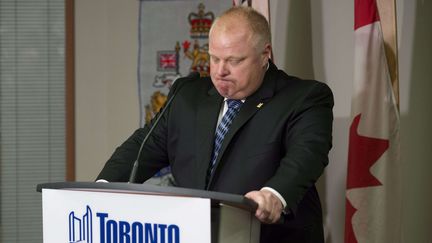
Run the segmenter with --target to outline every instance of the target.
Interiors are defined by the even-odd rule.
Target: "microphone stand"
[[[136,178],[136,174],[138,170],[139,163],[138,161],[145,143],[146,143],[159,121],[170,105],[175,97],[186,82],[193,80],[200,77],[199,73],[198,72],[194,72],[185,77],[183,82],[179,84],[179,85],[172,95],[165,104],[161,112],[158,113],[156,119],[144,138],[139,149],[136,160],[134,162],[131,173],[129,178],[128,183],[134,183]]]

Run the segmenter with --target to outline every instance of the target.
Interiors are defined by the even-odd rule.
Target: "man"
[[[332,116],[333,98],[330,90],[326,85],[316,81],[304,80],[289,76],[276,68],[269,58],[271,53],[270,29],[265,18],[251,8],[239,7],[230,9],[215,21],[209,33],[209,47],[211,78],[203,78],[187,82],[177,90],[176,83],[173,87],[177,95],[144,147],[139,162],[137,182],[144,182],[161,168],[170,165],[177,186],[241,194],[257,202],[256,217],[263,223],[261,229],[261,242],[323,242],[322,214],[319,198],[314,184],[328,162],[328,153],[331,147]],[[109,181],[127,181],[142,140],[149,130],[147,126],[138,130],[116,150],[98,177]],[[281,217],[285,218],[283,224],[276,224]]]

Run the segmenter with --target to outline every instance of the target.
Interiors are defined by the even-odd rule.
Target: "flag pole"
[[[399,95],[399,80],[398,57],[398,53],[397,30],[397,20],[396,5],[395,0],[377,0],[377,6],[380,17],[380,21],[383,34],[384,43],[385,49],[385,53],[389,69],[392,84],[393,92],[394,93],[398,110],[399,112],[399,104],[400,100]]]

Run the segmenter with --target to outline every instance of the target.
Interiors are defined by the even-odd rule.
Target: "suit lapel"
[[[274,95],[276,83],[274,79],[273,74],[277,69],[271,62],[270,67],[265,76],[263,82],[261,86],[254,94],[247,98],[245,102],[242,106],[238,114],[233,121],[229,129],[224,138],[215,166],[214,171],[209,180],[208,187],[210,187],[214,176],[217,172],[218,167],[225,151],[229,145],[232,139],[238,131],[248,120],[252,118],[255,113]]]
[[[208,93],[208,95],[204,99],[199,101],[200,103],[198,107],[197,116],[197,140],[196,147],[197,163],[198,173],[195,175],[200,177],[198,181],[202,182],[201,188],[205,188],[207,173],[209,166],[212,152],[213,148],[214,138],[214,134],[216,127],[217,121],[223,100],[223,97],[219,95],[215,89],[211,88]]]

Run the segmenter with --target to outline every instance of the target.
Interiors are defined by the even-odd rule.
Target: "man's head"
[[[221,95],[227,98],[234,99],[244,99],[251,95],[261,86],[268,63],[271,51],[271,47],[270,32],[268,23],[263,16],[251,8],[247,7],[234,7],[227,11],[216,20],[211,28],[209,35],[210,73],[213,84]]]

